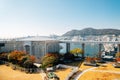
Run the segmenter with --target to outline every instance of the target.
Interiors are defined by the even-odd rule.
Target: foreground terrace
[[[77,76],[76,80],[119,80],[120,78],[120,69],[118,68],[114,68],[113,64],[115,63],[113,62],[109,62],[103,65],[102,63],[102,65],[98,67],[86,66],[82,64],[80,68],[79,68],[82,72]]]
[[[99,60],[99,58],[91,58],[91,57],[86,57],[85,60],[84,59],[80,58],[80,60],[76,60],[76,56],[75,59],[72,61],[71,62],[63,63],[62,64],[54,65],[54,66],[52,66],[51,65],[45,68],[45,71],[43,71],[45,75],[44,76],[42,75],[43,73],[41,72],[41,70],[39,71],[39,73],[34,73],[34,74],[31,74],[31,69],[30,69],[30,72],[28,73],[23,72],[23,70],[22,70],[22,66],[20,70],[17,69],[14,69],[14,68],[12,69],[13,63],[12,66],[10,65],[8,66],[8,65],[5,65],[6,64],[6,62],[4,61],[5,60],[7,61],[8,59],[5,59],[6,57],[4,57],[4,56],[7,56],[4,54],[4,56],[3,56],[3,54],[1,54],[2,56],[1,56],[1,63],[5,62],[5,64],[2,64],[0,65],[0,80],[48,80],[48,79],[45,79],[45,77],[48,77],[49,79],[52,79],[56,77],[49,78],[47,74],[49,72],[49,69],[51,69],[52,68],[53,70],[50,70],[50,72],[52,71],[53,73],[55,73],[56,76],[59,78],[57,80],[115,80],[115,79],[118,79],[119,80],[120,79],[120,69],[119,68],[116,68],[113,66],[115,63],[118,63],[119,60],[119,58],[116,59],[116,60],[114,60],[111,62],[109,61],[109,62],[107,62],[105,61],[105,62],[101,60]],[[55,54],[52,53],[50,54],[50,53],[49,54],[46,54],[46,56],[44,57],[44,59],[42,59],[43,60],[43,62],[46,60],[46,62],[50,62],[51,59],[54,59],[54,60],[52,60],[53,62],[57,60],[56,57],[58,56]],[[16,64],[16,68],[21,66],[20,65]],[[68,61],[68,60],[71,60],[71,58],[64,59]],[[28,67],[25,67],[25,71],[28,69],[29,69]],[[99,66],[95,66],[95,65],[93,65],[93,64],[98,64]],[[31,60],[31,56],[29,56],[28,60],[30,59]],[[86,63],[89,63],[89,65],[85,65]],[[32,60],[34,60],[34,57],[32,57]],[[18,52],[21,53],[21,52],[17,51],[17,54],[18,54]],[[70,54],[67,54],[66,56],[70,55]],[[10,64],[10,62],[7,62],[7,64],[9,63]],[[40,69],[40,67],[37,68]],[[14,59],[13,61],[15,61]],[[51,63],[49,63],[50,65]],[[23,65],[25,65],[24,63]],[[90,64],[92,64],[91,66]],[[119,66],[118,64],[117,66]],[[33,67],[31,66],[31,68]],[[19,61],[19,58],[18,61]],[[22,70],[22,73],[21,70]],[[9,58],[7,57],[7,58]],[[78,57],[77,58],[78,59]],[[42,68],[42,66],[41,67]],[[43,69],[44,70],[44,68]],[[14,52],[15,53],[15,52]],[[12,53],[11,53],[12,54]],[[9,56],[10,57],[10,56]],[[46,57],[47,56],[47,57]],[[70,56],[71,57],[71,56]],[[51,58],[52,57],[52,58]],[[47,60],[46,59],[47,59]],[[3,61],[2,60],[3,60]],[[102,62],[102,63],[101,63]],[[106,62],[106,63],[105,62]],[[47,63],[46,63],[47,64]],[[23,66],[24,67],[24,66]],[[34,71],[33,71],[34,72]],[[29,74],[30,73],[30,74]],[[74,75],[74,76],[73,76]]]
[[[79,68],[79,73],[80,71],[79,75],[78,73],[77,76],[74,77],[74,80],[119,80],[120,78],[120,69],[118,68],[114,68],[113,64],[115,63],[113,62],[107,62],[109,63],[102,64],[98,67],[89,66],[85,66],[83,62]],[[9,66],[4,65],[0,65],[0,80],[11,80],[9,79],[14,80],[43,80],[41,75],[40,74],[42,73],[27,74],[24,72],[22,72],[18,70],[14,70]],[[59,78],[61,80],[66,80],[66,77],[70,74],[72,70],[69,68],[67,69],[59,69],[54,72]]]
[[[39,73],[33,74],[27,74],[24,72],[22,72],[18,70],[14,70],[9,66],[4,65],[0,65],[0,80],[42,80],[42,78]]]

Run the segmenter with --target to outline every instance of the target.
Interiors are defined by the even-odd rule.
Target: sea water
[[[84,53],[85,51],[85,56],[90,56],[94,57],[98,55],[99,51],[99,44],[91,43],[93,44],[85,44],[85,49]],[[70,46],[70,50],[74,49],[75,48],[81,48],[82,50],[82,44],[78,43],[71,43]],[[60,51],[61,54],[65,54],[66,52],[66,44],[64,43],[60,43],[60,45],[62,48]],[[103,50],[103,45],[102,48]]]

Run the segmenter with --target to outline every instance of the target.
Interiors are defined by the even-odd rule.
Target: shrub
[[[36,59],[35,56],[30,55],[26,54],[27,53],[23,51],[19,51],[15,50],[16,51],[12,51],[9,55],[8,57],[9,61],[13,63],[13,64],[17,64],[21,66],[22,66],[27,63],[28,64],[30,65],[35,62]]]
[[[13,51],[9,54],[8,59],[8,60],[14,64],[16,64],[20,62],[21,61],[21,57],[25,56],[27,54],[23,51],[19,51],[15,50],[16,51]]]
[[[119,62],[120,62],[120,58],[116,58],[116,61]]]
[[[8,61],[8,53],[1,53],[0,56],[0,60],[7,61]]]
[[[83,50],[79,48],[74,48],[74,49],[70,51],[70,53],[75,54],[77,57],[79,54],[83,54]]]
[[[70,60],[74,60],[75,57],[74,54],[66,53],[68,54],[64,54],[64,59]]]
[[[49,53],[45,55],[42,59],[42,67],[46,68],[44,67],[50,67],[56,65],[58,62],[59,58],[58,54],[53,53]]]
[[[118,52],[117,54],[116,52],[116,56],[115,54],[116,58],[120,58],[120,52]]]

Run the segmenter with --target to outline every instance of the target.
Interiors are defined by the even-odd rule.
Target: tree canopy
[[[42,66],[44,67],[48,67],[53,66],[58,62],[59,58],[58,54],[54,53],[47,53],[44,57],[43,55],[42,62]]]
[[[79,48],[75,48],[69,52],[78,56],[78,54],[83,54],[83,50]]]
[[[117,53],[116,54],[116,58],[120,58],[120,52],[119,52]]]

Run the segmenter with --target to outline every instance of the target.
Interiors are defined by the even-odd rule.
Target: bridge
[[[120,41],[78,41],[66,40],[60,40],[60,43],[86,43],[84,44],[89,43],[87,44],[91,43],[90,44],[92,43],[99,44],[120,44]]]
[[[120,41],[77,41],[65,40],[61,40],[58,42],[62,43],[66,43],[66,49],[67,53],[70,52],[70,44],[73,43],[81,44],[82,46],[83,53],[84,51],[85,53],[85,44],[98,44],[99,46],[99,54],[100,52],[99,58],[101,56],[102,50],[101,52],[102,48],[102,45],[105,44],[117,44],[118,46],[118,52],[120,52]],[[84,57],[84,53],[83,54],[82,56]]]
[[[95,44],[99,45],[99,53],[102,53],[102,45],[105,44],[117,44],[118,46],[117,45],[118,49],[118,52],[120,52],[120,41],[79,41],[65,40],[57,40],[59,44],[60,43],[65,43],[66,45],[66,52],[69,53],[70,51],[70,47],[71,43],[75,43],[81,45],[82,47],[83,52],[84,52],[82,56],[84,57],[85,49],[85,45],[88,44]],[[10,42],[8,41],[0,41],[0,48],[6,44],[4,43]],[[13,42],[14,42],[14,41],[13,40]]]

